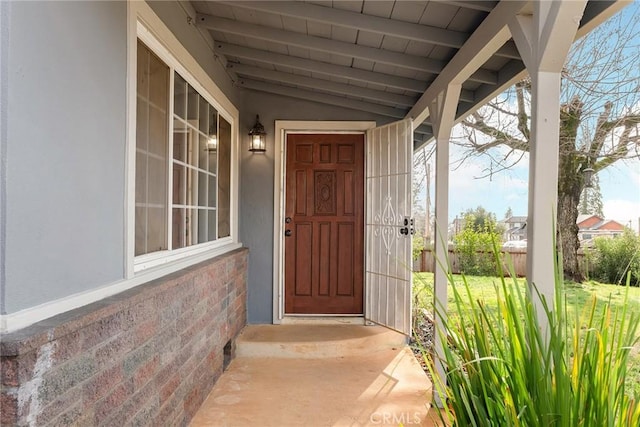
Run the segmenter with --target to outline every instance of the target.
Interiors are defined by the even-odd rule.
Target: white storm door
[[[367,131],[366,186],[366,260],[365,293],[366,297],[365,320],[389,327],[410,336],[411,332],[412,241],[413,221],[411,217],[412,201],[412,162],[413,134],[412,121],[408,119]]]

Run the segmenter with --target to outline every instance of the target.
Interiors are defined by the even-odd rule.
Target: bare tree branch
[[[530,139],[530,131],[528,125],[528,115],[525,107],[524,90],[526,83],[524,81],[516,83],[517,106],[518,128],[519,130],[527,141]]]
[[[589,157],[595,157],[599,153],[603,146],[606,138],[609,132],[604,125],[608,120],[611,114],[613,106],[612,102],[606,102],[604,106],[603,110],[598,116],[593,138],[589,147],[589,151],[588,153]]]
[[[481,151],[485,151],[499,145],[506,145],[514,149],[525,151],[528,151],[528,143],[509,134],[485,123],[484,118],[477,111],[471,114],[475,121],[465,120],[462,122],[467,126],[480,132],[494,139],[493,141],[486,143],[477,143],[477,141],[470,141],[476,150]]]
[[[618,143],[614,146],[612,151],[602,156],[601,160],[597,161],[593,167],[596,172],[603,169],[619,160],[637,157],[637,147],[640,143],[640,135],[631,135],[631,131],[635,129],[634,124],[640,123],[640,117],[636,116],[635,118],[631,118],[624,127],[622,134],[618,137]],[[630,157],[629,154],[634,147],[636,148],[636,153]]]

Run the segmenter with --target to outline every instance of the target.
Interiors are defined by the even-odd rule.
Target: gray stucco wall
[[[377,116],[364,112],[263,93],[243,91],[243,98],[240,131],[241,142],[240,157],[241,162],[240,215],[240,240],[250,249],[248,279],[248,323],[272,323],[273,283],[273,226],[274,222],[273,205],[274,198],[274,128],[276,120],[374,120],[380,125],[393,121],[391,118]],[[252,153],[248,151],[248,131],[255,124],[255,114],[260,114],[260,120],[267,133],[267,150],[265,154]]]
[[[12,2],[8,9],[8,38],[6,45],[8,94],[7,98],[6,201],[6,236],[4,312],[9,313],[114,281],[123,277],[124,223],[125,88],[126,66],[126,4],[122,2]]]

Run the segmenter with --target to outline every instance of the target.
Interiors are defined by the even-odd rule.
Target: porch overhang
[[[378,117],[381,124],[407,117],[414,119],[414,150],[420,149],[434,138],[430,105],[450,84],[461,84],[461,93],[456,105],[454,124],[526,75],[526,68],[509,28],[509,22],[517,15],[531,15],[535,1],[363,1],[344,2],[258,1],[194,1],[186,4],[193,23],[208,39],[236,85],[248,91],[263,92],[366,112]],[[581,37],[619,10],[629,2],[587,0],[575,37]]]

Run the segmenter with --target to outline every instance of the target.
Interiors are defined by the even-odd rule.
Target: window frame
[[[240,247],[238,240],[238,144],[239,111],[151,9],[145,2],[131,2],[129,6],[128,51],[128,68],[127,159],[127,197],[126,206],[127,212],[126,237],[126,278],[136,277],[143,272],[150,272],[165,268],[167,273],[222,254]],[[231,147],[229,195],[230,193],[230,236],[177,249],[172,249],[172,220],[173,146],[172,142],[174,126],[173,122],[174,110],[173,90],[175,73],[177,73],[191,85],[207,102],[217,110],[219,116],[231,125]],[[168,249],[135,256],[135,170],[136,148],[137,56],[137,40],[142,42],[169,67],[169,122],[168,131],[169,139],[167,155],[167,221],[166,228]]]

